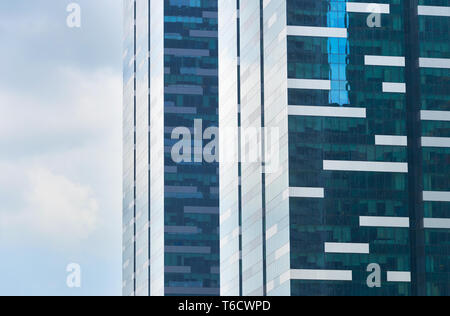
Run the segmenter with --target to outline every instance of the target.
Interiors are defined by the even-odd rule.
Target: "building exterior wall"
[[[261,135],[253,136],[252,132],[261,130],[262,114],[261,104],[262,100],[262,91],[261,70],[262,64],[260,50],[261,41],[260,18],[260,1],[240,1],[240,28],[246,31],[240,33],[240,41],[241,47],[240,60],[241,112],[240,110],[242,135],[241,150],[241,158],[242,172],[241,176],[242,196],[242,265],[243,295],[264,295],[263,236],[263,208],[262,163],[257,159],[251,159],[251,154],[256,153],[260,154],[262,143]]]
[[[240,94],[238,90],[240,78],[238,27],[239,29],[239,0],[220,1],[218,10],[220,14],[219,25],[219,49],[221,56],[219,67],[219,77],[230,78],[230,80],[223,80],[219,87],[219,97],[222,105],[219,109],[219,125],[222,134],[228,136],[220,138],[220,194],[221,198],[220,209],[220,267],[221,295],[228,296],[238,296],[242,294],[242,283],[241,278],[242,270],[241,251],[242,247],[241,232],[242,209],[241,200],[240,173],[240,134],[238,128],[240,124]]]
[[[208,0],[196,1],[172,1],[166,0],[164,10],[165,19],[164,23],[165,45],[164,65],[165,153],[165,191],[164,195],[165,215],[165,291],[167,295],[219,295],[219,192],[218,163],[206,162],[202,157],[203,149],[208,141],[196,138],[193,148],[193,163],[175,163],[170,155],[174,141],[170,138],[174,128],[181,126],[202,134],[208,127],[218,127],[218,78],[217,1]],[[194,120],[202,120],[202,127],[194,124]]]
[[[365,217],[401,218],[409,217],[408,196],[408,175],[400,167],[407,167],[407,147],[376,142],[378,136],[407,136],[407,105],[405,93],[383,92],[383,82],[405,83],[404,67],[368,65],[365,56],[405,56],[404,23],[402,4],[390,4],[390,14],[381,15],[381,27],[371,28],[367,25],[368,13],[348,12],[345,1],[302,1],[288,0],[288,28],[293,26],[288,34],[288,69],[291,86],[288,92],[290,108],[295,111],[305,106],[332,106],[323,116],[289,115],[290,169],[290,186],[294,188],[314,187],[324,191],[320,197],[306,196],[290,196],[291,238],[291,269],[298,272],[299,276],[291,276],[292,295],[314,294],[321,295],[410,295],[409,283],[386,282],[386,271],[410,271],[410,244],[408,227],[395,227],[364,226],[361,222]],[[348,34],[338,37],[294,36],[297,26],[322,27],[329,32],[335,28]],[[380,265],[382,272],[382,286],[378,288],[369,288],[366,283],[368,275],[367,268],[372,263]],[[336,118],[331,112],[338,109],[347,109],[350,115]],[[314,85],[298,88],[298,80],[318,80]],[[376,172],[376,164],[384,164],[394,167],[384,172]],[[329,271],[320,281],[314,275],[314,270]],[[362,109],[366,114],[355,118],[354,112]],[[366,168],[357,168],[357,162],[369,163]],[[346,273],[351,276],[346,277],[332,276]],[[306,29],[308,35],[318,29]],[[326,83],[324,88],[317,83]]]
[[[135,194],[134,190],[135,154],[134,150],[135,144],[135,117],[134,113],[135,109],[135,102],[134,98],[135,86],[135,63],[134,59],[135,51],[135,35],[134,22],[135,12],[134,1],[128,0],[124,2],[124,47],[123,70],[123,82],[124,86],[123,97],[123,149],[124,153],[123,160],[123,295],[134,295],[135,283],[134,273],[135,271],[135,245],[134,241],[135,231]]]
[[[266,289],[267,295],[289,295],[291,291],[289,282],[282,282],[284,276],[290,271],[291,252],[286,250],[291,249],[290,230],[289,200],[285,197],[289,195],[289,169],[290,171],[288,132],[288,116],[287,79],[288,73],[287,56],[288,52],[286,27],[287,17],[287,3],[283,1],[272,1],[267,3],[263,1],[264,49],[264,82],[265,100],[264,105],[265,147],[266,153],[265,160],[266,220],[266,254],[267,276]]]
[[[235,264],[222,268],[222,294],[268,295],[447,295],[449,290],[450,254],[448,247],[449,219],[448,124],[448,82],[449,56],[448,37],[449,9],[447,1],[376,1],[369,3],[361,1],[326,0],[247,1],[223,0],[219,2],[220,77],[220,128],[222,134],[238,125],[239,164],[225,162],[220,171],[221,179],[226,179],[221,188],[221,243],[224,255],[220,262]],[[260,128],[260,137],[252,144],[261,152],[264,162],[247,162],[245,157],[251,147],[245,140],[246,130]],[[276,131],[278,168],[269,168],[271,131]],[[229,139],[220,142],[230,144]]]
[[[208,127],[217,126],[218,108],[217,55],[217,2],[208,0],[186,1],[127,0],[124,4],[125,24],[124,51],[124,274],[123,295],[219,295],[219,248],[218,163],[206,163],[201,155],[193,157],[192,161],[177,163],[172,160],[171,149],[178,139],[172,139],[172,131],[179,126],[194,131],[194,120],[202,120],[201,135]],[[202,150],[206,142],[201,139],[193,148]]]
[[[449,93],[450,85],[450,36],[448,31],[450,27],[450,10],[448,1],[430,0],[419,0],[417,29],[419,40],[418,46],[419,56],[419,74],[418,78],[420,88],[419,105],[421,112],[421,133],[423,177],[423,195],[424,237],[423,235],[425,257],[423,266],[425,267],[424,287],[420,294],[450,296],[450,193],[450,145],[448,141],[450,136],[450,97]]]

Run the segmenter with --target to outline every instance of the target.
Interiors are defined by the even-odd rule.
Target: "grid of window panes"
[[[219,295],[219,191],[218,164],[207,162],[197,155],[190,162],[176,163],[171,159],[171,147],[177,140],[170,139],[173,129],[177,127],[185,127],[202,134],[208,127],[217,127],[218,103],[218,69],[217,10],[217,0],[204,0],[184,1],[164,0],[164,74],[165,172],[164,177],[165,275],[165,295]],[[194,120],[202,120],[202,127],[194,128]],[[211,140],[204,140],[203,147]]]
[[[380,28],[372,28],[367,25],[367,13],[346,13],[346,0],[287,0],[288,25],[347,28],[348,34],[347,38],[288,36],[288,75],[290,79],[314,79],[331,81],[331,90],[297,89],[288,89],[289,105],[366,108],[366,118],[289,116],[289,153],[290,187],[311,187],[324,188],[325,198],[290,198],[291,252],[291,269],[347,270],[353,273],[352,281],[322,281],[291,280],[291,295],[410,295],[410,284],[406,282],[387,282],[387,271],[410,271],[410,245],[408,228],[360,227],[360,216],[393,217],[409,217],[407,173],[387,172],[324,170],[324,160],[402,163],[407,163],[407,147],[376,145],[375,135],[406,136],[406,117],[407,107],[405,94],[383,92],[383,82],[405,83],[403,67],[365,66],[365,55],[394,56],[405,56],[403,9],[403,1],[375,1],[390,4],[390,14],[382,14]],[[325,243],[346,243],[369,244],[370,254],[348,253],[325,253]],[[366,283],[368,275],[367,268],[370,263],[380,264],[382,274],[381,287],[369,288]]]
[[[450,228],[429,228],[425,227],[425,269],[426,295],[450,295]],[[450,16],[431,16],[419,15],[419,57],[425,58],[450,59]],[[420,83],[421,105],[422,111],[450,111],[450,68],[420,68]],[[423,162],[423,187],[424,191],[450,192],[450,149],[448,145],[443,147],[433,147],[423,146],[422,150]],[[445,139],[450,137],[450,122],[442,116],[429,120],[422,120],[422,137],[433,137]],[[424,218],[429,219],[450,219],[450,202],[440,201],[424,201]],[[419,0],[419,5],[449,7],[449,0]]]

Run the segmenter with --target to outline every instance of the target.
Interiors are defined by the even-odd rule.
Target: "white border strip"
[[[311,198],[323,198],[325,197],[324,188],[303,187],[290,187],[289,190],[289,195],[290,197]]]
[[[433,16],[450,17],[450,7],[444,6],[429,6],[419,5],[418,8],[418,15],[431,16]]]
[[[329,80],[307,79],[288,79],[288,88],[291,89],[302,89],[321,90],[331,90],[331,81]]]
[[[422,137],[422,147],[431,147],[446,148],[450,148],[450,137]]]
[[[393,146],[408,146],[407,142],[408,142],[407,136],[401,136],[381,135],[375,135],[375,143],[376,145]]]
[[[450,121],[450,111],[436,111],[426,110],[422,110],[421,113],[421,120],[430,121]]]
[[[390,14],[390,5],[388,4],[372,3],[364,3],[348,2],[346,6],[346,10],[347,12],[358,13],[375,13],[386,14]]]
[[[352,281],[353,279],[352,275],[352,271],[342,270],[318,270],[300,269],[290,270],[291,279],[296,280],[311,280],[334,281]]]
[[[366,108],[341,107],[314,106],[301,106],[289,105],[288,108],[288,115],[297,116],[305,116],[328,117],[355,118],[366,118]]]
[[[424,228],[435,229],[450,229],[450,218],[424,218]]]
[[[388,217],[368,216],[360,216],[359,221],[360,219],[360,226],[363,227],[380,227],[401,228],[409,228],[410,226],[410,221],[409,217]]]
[[[370,248],[369,244],[365,243],[325,243],[325,253],[333,253],[354,254],[369,254],[370,252]]]
[[[450,202],[450,191],[424,191],[423,194],[423,200],[426,202]]]
[[[406,84],[404,83],[385,82],[384,82],[382,84],[382,91],[386,93],[406,93]]]
[[[323,160],[323,169],[333,171],[358,171],[373,172],[377,172],[408,173],[408,163],[388,162],[375,162],[353,161],[327,160]]]
[[[422,68],[433,68],[446,69],[450,69],[450,59],[438,58],[419,58],[419,66]]]
[[[365,65],[376,66],[386,66],[401,67],[405,67],[405,57],[387,56],[367,55],[365,55]]]
[[[287,36],[297,36],[320,37],[326,37],[347,38],[348,35],[346,28],[322,27],[300,26],[293,26],[289,25],[287,28]]]
[[[411,272],[392,271],[388,271],[387,274],[387,281],[390,282],[405,282],[407,283],[411,282]]]

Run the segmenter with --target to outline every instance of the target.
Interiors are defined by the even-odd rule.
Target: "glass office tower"
[[[418,218],[424,217],[424,231],[417,237],[422,247],[419,251],[425,256],[419,263],[420,270],[423,274],[420,279],[422,286],[419,293],[429,295],[450,295],[450,91],[450,3],[446,0],[418,0],[418,24],[410,26],[418,33],[413,33],[414,41],[418,37],[419,41],[416,45],[414,58],[419,60],[419,74],[411,76],[417,94],[412,94],[410,99],[420,111],[421,127],[418,131],[420,139],[417,150],[420,154],[418,162],[422,168],[418,168],[418,175],[423,193],[423,200],[419,202]]]
[[[220,198],[221,295],[450,295],[450,8],[447,0],[374,0],[369,2],[353,0],[219,0],[219,123],[221,135]],[[257,148],[261,160],[248,159],[249,148]],[[260,130],[256,138],[248,137],[249,130]]]
[[[124,52],[123,57],[124,79],[124,160],[123,173],[123,295],[219,295],[219,199],[218,164],[205,162],[197,157],[190,162],[176,163],[172,160],[171,149],[178,139],[173,139],[172,132],[176,127],[203,130],[211,126],[217,126],[218,90],[217,55],[217,0],[124,0]],[[202,126],[194,125],[194,120],[202,120]],[[194,145],[203,148],[202,140]]]

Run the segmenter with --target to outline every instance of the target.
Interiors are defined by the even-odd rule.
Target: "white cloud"
[[[65,67],[55,70],[52,74],[55,80],[54,85],[42,88],[40,96],[14,93],[0,89],[0,136],[0,145],[11,145],[13,150],[17,144],[27,148],[32,149],[36,143],[43,145],[62,145],[66,147],[69,142],[76,142],[82,140],[92,140],[92,137],[102,137],[111,132],[112,122],[116,123],[120,115],[121,93],[121,80],[120,76],[107,69],[88,73],[72,68]],[[64,82],[64,87],[60,86],[60,82]]]
[[[49,0],[0,1],[0,35],[4,49],[0,51],[0,253],[0,265],[0,293],[32,293],[73,294],[65,286],[65,267],[70,262],[82,263],[85,274],[83,293],[120,293],[121,247],[121,113],[122,87],[121,83],[122,1],[100,0],[79,0],[82,10],[82,28],[72,30],[66,26],[66,7],[69,2]],[[61,284],[57,291],[51,284]],[[30,282],[36,283],[32,289]]]
[[[0,213],[0,229],[4,232],[16,231],[13,237],[28,235],[28,237],[39,238],[44,241],[52,240],[58,244],[70,244],[85,240],[96,229],[99,213],[99,206],[91,188],[73,182],[61,175],[57,175],[46,169],[38,167],[23,171],[15,176],[26,177],[21,179],[23,185],[22,194],[24,204],[21,209],[3,209]],[[0,169],[1,173],[18,168],[14,165],[7,167],[3,165]],[[18,204],[10,203],[9,207]]]
[[[29,211],[32,219],[32,224],[39,232],[53,236],[57,236],[64,239],[76,237],[74,238],[84,239],[88,237],[96,227],[98,219],[98,202],[93,196],[92,190],[88,187],[72,182],[63,176],[58,176],[45,169],[31,170],[29,176],[32,190],[31,190],[28,201],[31,208]]]
[[[36,244],[75,247],[88,251],[97,246],[102,249],[120,249],[121,161],[121,111],[122,87],[120,75],[108,69],[104,69],[88,72],[68,67],[60,67],[54,71],[54,80],[64,82],[63,87],[54,91],[49,87],[43,88],[42,94],[30,96],[26,93],[20,94],[0,89],[0,146],[5,149],[0,152],[0,231],[0,243],[26,243],[30,241]],[[118,244],[107,243],[107,239]]]

